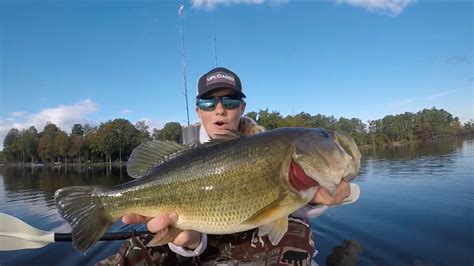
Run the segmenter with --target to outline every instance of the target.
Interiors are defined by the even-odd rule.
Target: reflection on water
[[[97,185],[110,186],[132,180],[126,174],[125,168],[113,167],[89,167],[85,166],[65,167],[51,167],[0,167],[0,211],[16,217],[39,229],[57,232],[70,232],[70,227],[59,215],[54,204],[54,192],[59,188],[76,185]],[[0,265],[7,265],[30,264],[34,260],[34,265],[79,265],[92,264],[117,250],[120,245],[119,241],[99,243],[99,247],[92,250],[84,257],[74,249],[70,243],[55,243],[40,249],[4,252],[0,252]],[[119,222],[113,226],[113,230],[131,230]]]
[[[353,240],[344,240],[341,244],[335,247],[330,255],[326,259],[326,266],[349,266],[356,265],[359,255],[363,252],[363,248],[357,241]]]
[[[317,253],[316,261],[321,265],[472,265],[474,261],[474,171],[474,141],[468,139],[364,150],[360,174],[355,181],[361,188],[361,198],[354,204],[329,209],[324,215],[311,221]],[[67,233],[70,229],[56,211],[53,200],[54,192],[60,188],[73,185],[99,185],[110,186],[130,180],[124,168],[98,167],[19,167],[15,168],[0,168],[0,211],[15,216],[40,229]],[[0,252],[0,265],[34,264],[39,265],[91,265],[117,251],[121,241],[97,243],[85,257],[75,251],[70,243],[52,244],[40,249],[9,252]],[[131,229],[118,222],[113,226],[112,231]]]
[[[6,192],[11,192],[15,193],[29,191],[36,193],[44,193],[45,198],[52,199],[56,190],[65,186],[91,184],[109,186],[131,180],[126,174],[125,167],[112,167],[108,166],[100,167],[75,166],[71,167],[26,167],[4,167],[0,170],[3,177],[4,188]]]
[[[432,142],[414,143],[410,143],[405,145],[389,146],[380,146],[360,149],[364,158],[373,158],[400,159],[410,159],[425,156],[441,156],[450,154],[459,150],[463,148],[463,144],[465,140],[461,139],[453,139],[449,140],[441,140]]]

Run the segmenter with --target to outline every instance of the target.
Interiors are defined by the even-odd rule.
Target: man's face
[[[213,111],[204,111],[196,107],[196,111],[206,131],[211,138],[216,138],[216,134],[226,134],[228,129],[234,130],[238,130],[240,119],[244,112],[245,108],[245,104],[241,103],[239,107],[234,109],[225,109],[221,101],[219,100],[216,107]],[[232,90],[225,89],[215,91],[208,95],[209,97],[216,96],[228,96],[232,94]]]

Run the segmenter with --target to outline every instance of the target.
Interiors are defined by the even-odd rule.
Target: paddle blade
[[[14,236],[12,237],[8,236],[0,235],[1,242],[0,243],[0,251],[10,251],[26,249],[32,249],[41,248],[49,244],[51,243],[44,242],[40,242],[18,238],[18,236]]]
[[[6,251],[11,250],[30,249],[43,247],[49,244],[54,242],[54,233],[41,230],[33,227],[27,224],[19,219],[9,215],[0,212],[0,250]]]

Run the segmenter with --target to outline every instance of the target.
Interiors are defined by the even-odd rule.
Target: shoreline
[[[25,163],[15,163],[1,162],[0,160],[0,167],[6,166],[25,167],[58,167],[71,166],[80,167],[85,166],[89,167],[92,166],[97,166],[101,167],[110,166],[119,167],[127,165],[127,162],[114,162],[110,163],[106,162],[96,162],[74,163],[65,163],[61,162],[47,163],[33,163],[29,162]],[[472,138],[474,135],[468,134],[470,135],[449,136],[445,137],[441,137],[425,141],[420,140],[410,141],[402,141],[384,144],[383,145],[371,144],[358,145],[358,148],[365,151],[370,149],[381,148],[399,147],[407,145],[420,144],[425,144],[440,141],[457,139]]]
[[[0,163],[0,166],[6,166],[27,167],[55,167],[74,166],[84,167],[95,166],[112,166],[117,167],[122,166],[126,166],[127,162],[122,162],[104,163],[96,162],[94,163],[52,163],[54,164],[48,163]]]

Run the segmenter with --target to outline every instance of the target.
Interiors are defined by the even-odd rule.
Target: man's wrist
[[[207,247],[207,235],[203,233],[199,233],[200,237],[200,242],[198,246],[193,250],[189,250],[184,248],[184,246],[180,246],[174,245],[172,242],[168,243],[169,248],[175,253],[185,257],[193,257],[201,255],[206,249]]]
[[[189,242],[191,243],[186,243],[188,244],[182,246],[185,250],[189,250],[193,251],[194,250],[200,245],[202,238],[202,234],[198,232],[196,232],[198,235],[198,237],[194,238],[196,239]]]

